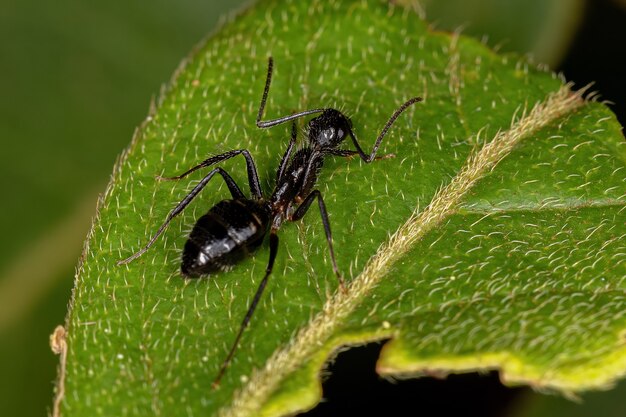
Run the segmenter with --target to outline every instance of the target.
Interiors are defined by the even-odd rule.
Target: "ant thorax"
[[[270,199],[272,205],[276,211],[282,211],[284,215],[289,215],[289,208],[295,203],[301,202],[310,192],[314,186],[317,180],[318,174],[323,164],[323,153],[308,147],[297,150],[293,157],[289,162],[287,167],[278,179],[273,193]]]

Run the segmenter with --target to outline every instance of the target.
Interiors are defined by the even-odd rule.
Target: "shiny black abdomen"
[[[181,273],[188,277],[194,277],[220,271],[227,270],[255,249],[260,246],[269,227],[270,219],[270,213],[266,203],[245,199],[237,199],[235,200],[223,200],[210,209],[208,213],[198,219],[184,247],[181,266]]]

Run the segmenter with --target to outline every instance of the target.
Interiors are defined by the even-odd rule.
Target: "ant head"
[[[323,111],[321,115],[310,120],[308,124],[308,136],[312,147],[323,148],[335,148],[343,141],[350,130],[352,126],[351,120],[339,111],[334,109],[328,108]]]

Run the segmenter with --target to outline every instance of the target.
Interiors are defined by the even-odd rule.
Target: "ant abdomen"
[[[184,276],[193,278],[212,273],[228,270],[260,246],[268,230],[270,221],[270,214],[265,205],[257,201],[245,199],[224,200],[218,203],[210,209],[208,213],[199,218],[194,226],[184,247],[181,266],[181,272]]]

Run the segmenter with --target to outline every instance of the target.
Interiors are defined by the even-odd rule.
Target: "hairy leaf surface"
[[[61,410],[65,416],[122,415],[277,415],[313,407],[321,396],[319,373],[324,361],[339,346],[389,338],[379,363],[379,372],[391,375],[457,372],[475,369],[501,369],[504,381],[569,392],[607,386],[626,370],[624,335],[626,324],[625,263],[626,146],[617,121],[604,105],[583,99],[555,75],[538,70],[512,55],[498,56],[476,40],[432,31],[410,10],[377,1],[317,1],[269,0],[259,2],[213,35],[184,64],[120,161],[102,203],[79,271],[67,325],[67,358],[58,389]],[[368,149],[391,113],[408,98],[419,95],[426,99],[400,116],[380,150],[397,156],[367,164],[357,159],[328,158],[318,182],[330,214],[338,265],[350,283],[347,293],[338,292],[319,215],[314,205],[302,222],[286,224],[280,231],[280,248],[271,281],[219,390],[210,387],[267,264],[267,245],[230,271],[197,280],[183,280],[179,273],[180,251],[195,220],[215,203],[230,196],[219,178],[213,181],[146,254],[126,267],[115,263],[142,247],[203,173],[195,173],[190,181],[162,182],[155,175],[176,175],[210,155],[237,148],[248,148],[257,162],[265,193],[272,192],[274,173],[289,139],[290,125],[259,131],[254,123],[270,54],[275,60],[275,74],[265,117],[274,118],[302,109],[332,106],[348,114],[361,141]],[[247,192],[245,162],[238,157],[222,165]]]

